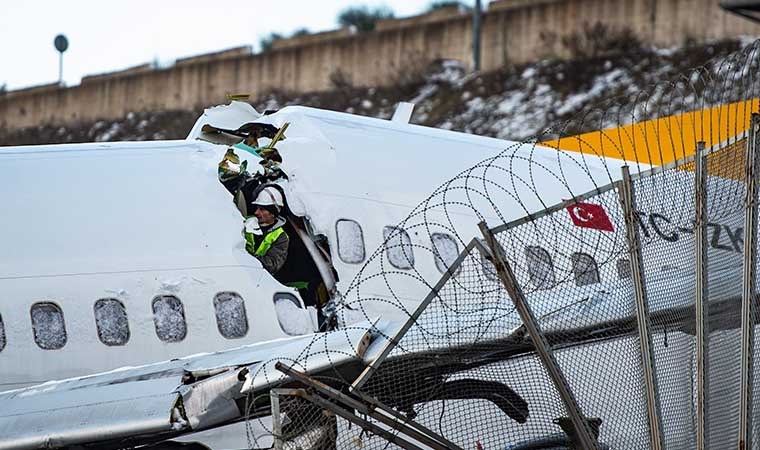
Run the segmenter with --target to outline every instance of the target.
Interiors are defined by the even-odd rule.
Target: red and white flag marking
[[[614,228],[612,223],[605,211],[602,205],[590,203],[579,202],[567,207],[572,221],[575,226],[613,232]]]

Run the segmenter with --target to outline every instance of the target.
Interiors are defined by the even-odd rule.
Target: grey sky
[[[61,32],[68,37],[70,45],[64,56],[64,81],[69,85],[78,84],[82,76],[117,70],[157,60],[162,63],[171,63],[174,59],[244,45],[258,45],[259,38],[271,32],[288,33],[304,26],[312,31],[322,31],[336,28],[336,18],[340,10],[352,5],[389,6],[398,17],[417,14],[425,10],[432,0],[389,0],[360,2],[345,0],[221,0],[215,1],[201,0],[115,0],[107,1],[63,0],[0,0],[0,84],[14,89],[53,82],[58,78],[58,54],[53,45],[53,38]]]

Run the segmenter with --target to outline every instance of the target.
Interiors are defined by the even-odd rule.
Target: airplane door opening
[[[325,235],[315,235],[307,217],[298,216],[289,208],[286,190],[282,187],[288,183],[288,175],[280,169],[282,158],[271,143],[267,146],[253,149],[254,153],[263,159],[259,162],[263,169],[250,174],[247,169],[247,161],[241,161],[233,147],[228,149],[218,167],[218,178],[222,185],[232,194],[234,203],[244,219],[243,234],[246,240],[246,249],[251,256],[259,259],[266,270],[281,284],[297,290],[305,307],[316,308],[318,329],[326,329],[325,318],[322,309],[337,293],[337,272],[332,264],[330,248]],[[278,314],[295,305],[274,303]],[[283,327],[283,331],[289,334],[294,330]],[[278,141],[276,135],[272,142]],[[282,135],[278,129],[277,136]]]

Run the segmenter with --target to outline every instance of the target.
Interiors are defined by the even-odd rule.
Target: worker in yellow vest
[[[325,285],[315,264],[303,245],[299,246],[296,240],[291,248],[289,236],[284,227],[292,228],[282,216],[284,201],[280,189],[270,185],[260,190],[251,204],[254,216],[246,219],[243,232],[246,242],[246,250],[260,261],[263,267],[273,275],[275,279],[287,286],[297,289],[306,306],[316,307],[320,330],[324,327],[326,318],[322,308],[330,298]]]
[[[282,227],[286,222],[280,213],[284,205],[282,194],[277,188],[269,186],[262,189],[252,203],[254,216],[246,220],[243,233],[246,241],[246,250],[260,261],[265,269],[274,275],[281,270],[288,256],[289,237]]]

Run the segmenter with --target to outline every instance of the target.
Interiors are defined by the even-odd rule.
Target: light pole
[[[473,58],[473,71],[479,71],[481,67],[480,48],[481,50],[481,25],[482,13],[481,0],[476,0],[473,10],[473,37],[472,41],[473,47],[472,46]]]
[[[54,41],[54,45],[56,49],[59,53],[59,79],[58,81],[59,85],[63,85],[63,79],[62,75],[63,71],[63,54],[68,48],[68,41],[65,35],[60,34],[55,37]]]

